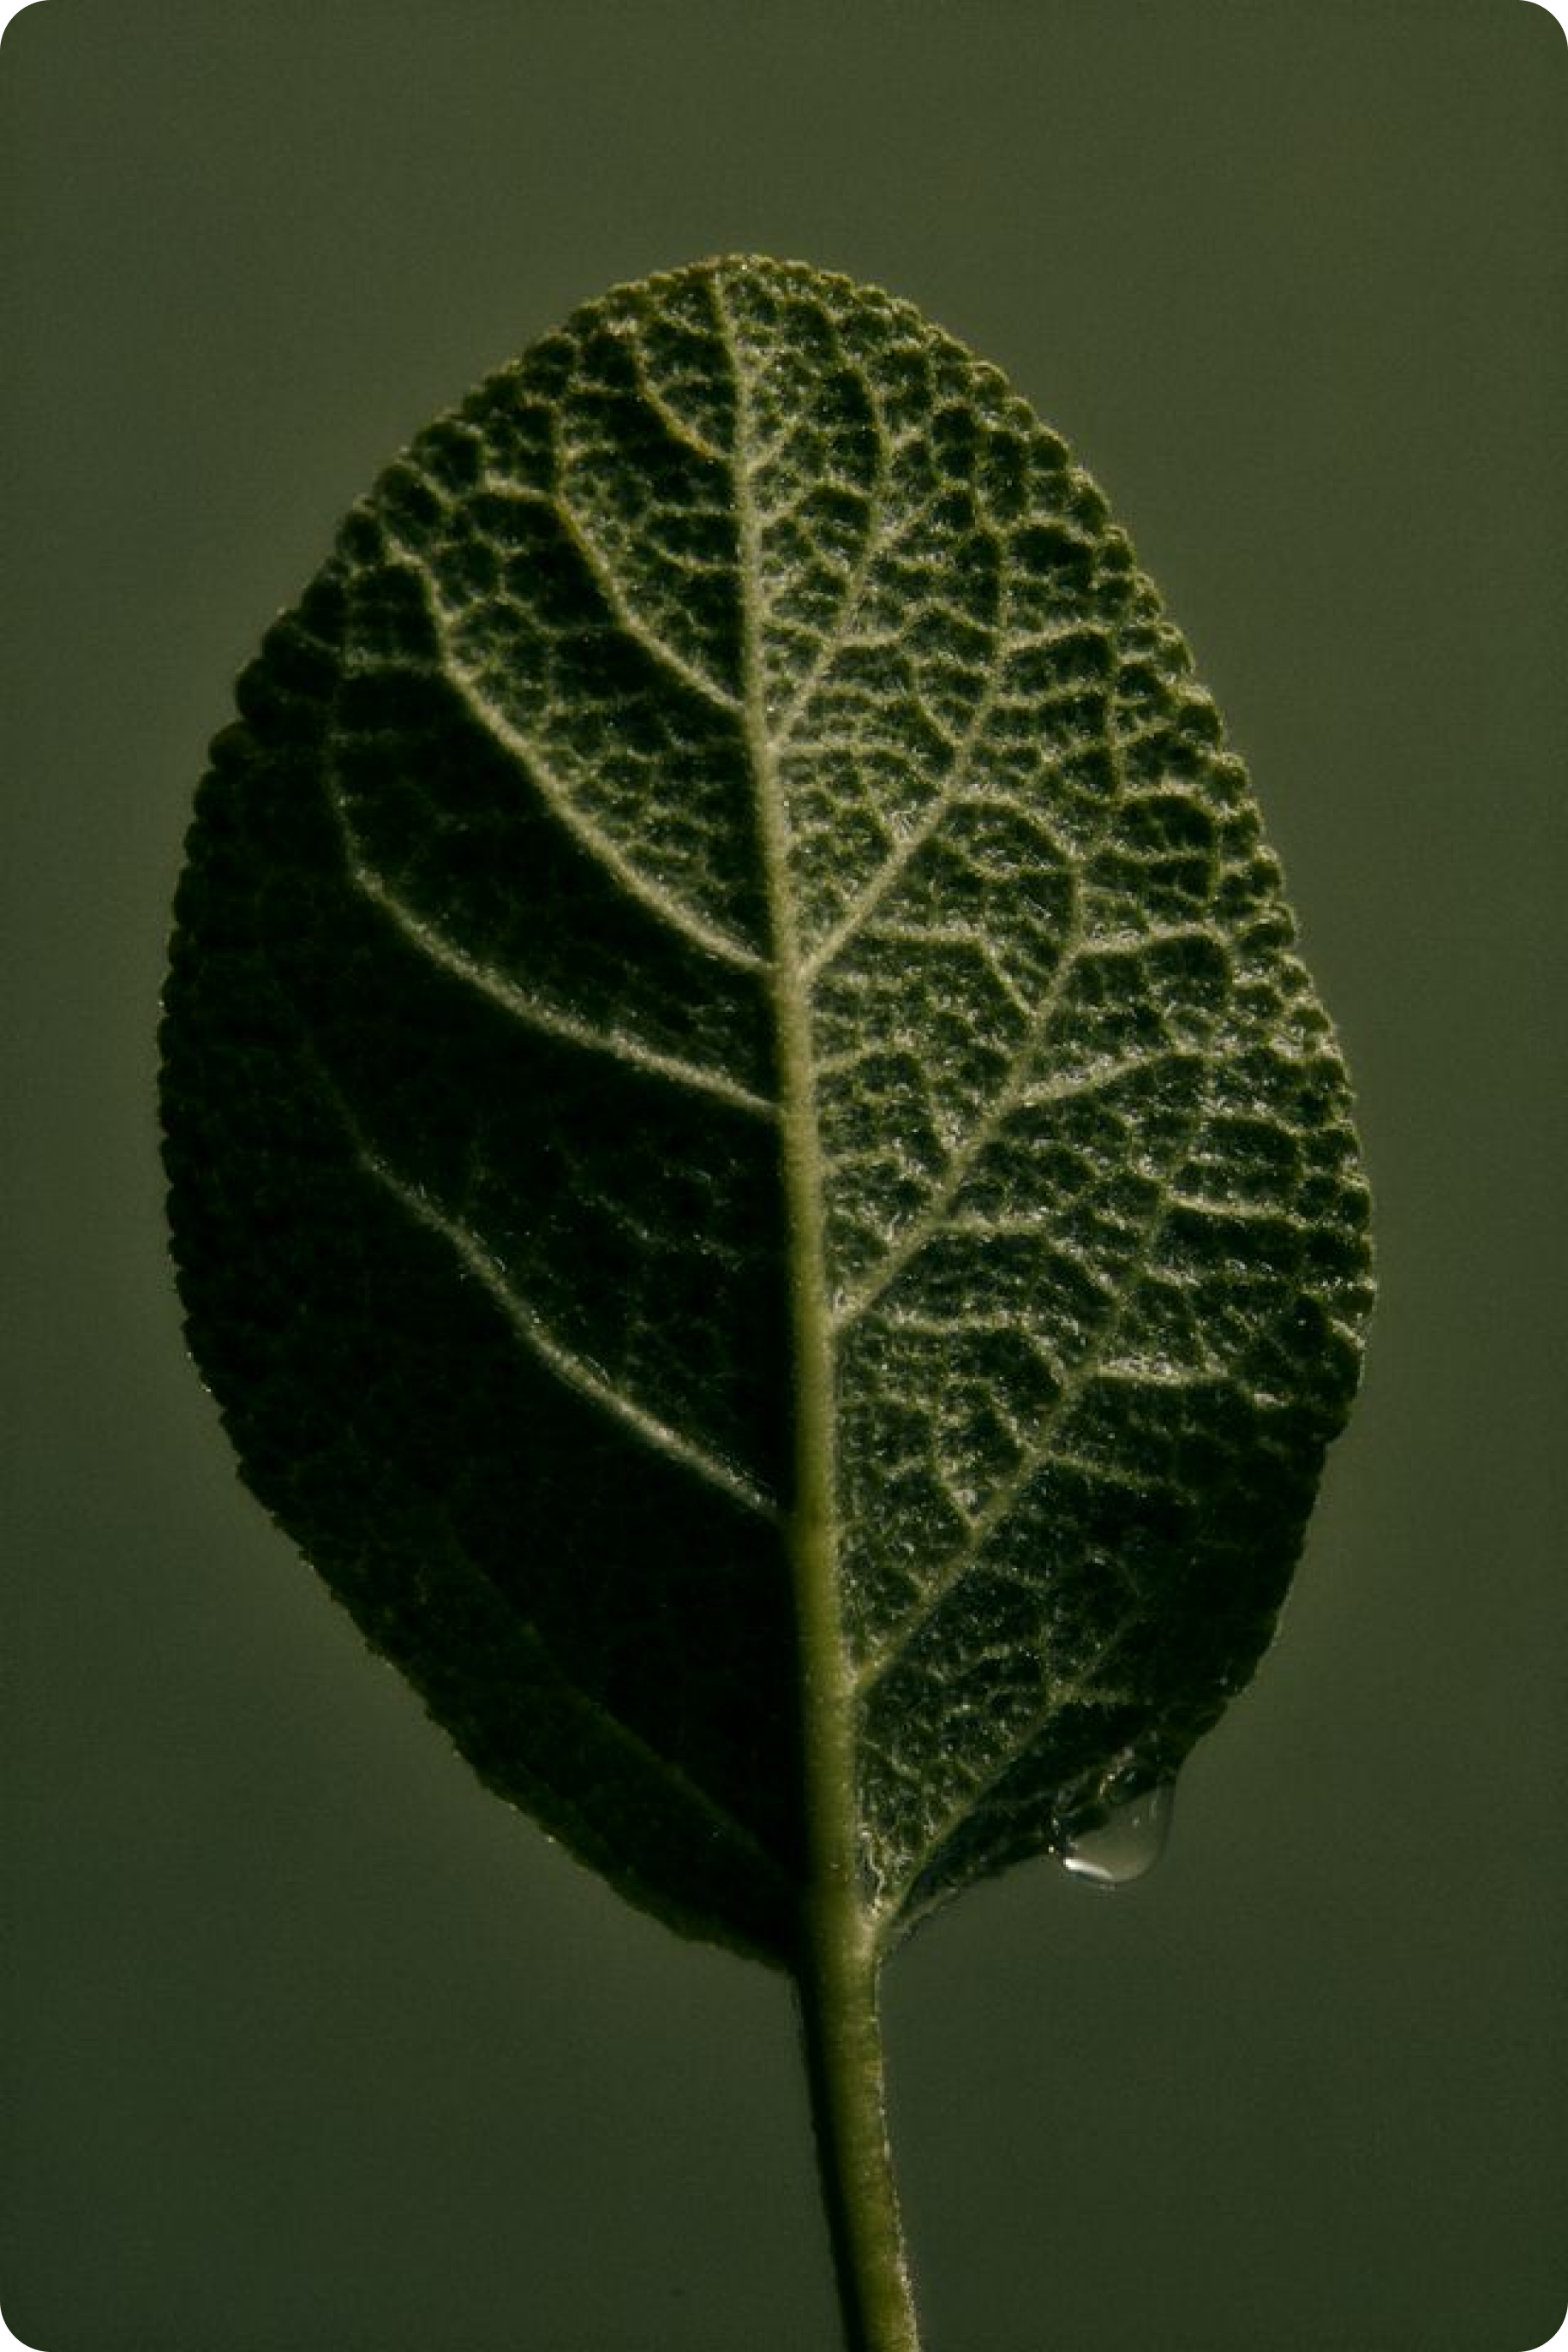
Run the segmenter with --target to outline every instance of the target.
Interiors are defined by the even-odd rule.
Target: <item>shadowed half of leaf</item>
[[[1352,1399],[1370,1292],[1365,1203],[1339,1053],[1303,970],[1245,774],[1171,625],[1096,489],[1004,379],[897,299],[802,267],[730,258],[622,289],[596,301],[430,426],[349,514],[325,567],[247,670],[196,806],[167,988],[163,1098],[174,1236],[190,1338],[253,1487],[488,1782],[673,1923],[793,1964],[815,1892],[831,1885],[873,1954],[968,1880],[1068,1842],[1115,1801],[1166,1783],[1268,1643],[1329,1443]]]

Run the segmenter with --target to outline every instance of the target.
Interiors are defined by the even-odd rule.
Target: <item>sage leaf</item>
[[[820,1891],[873,1955],[977,1876],[1070,1844],[1118,1801],[1167,1784],[1269,1642],[1330,1442],[1349,1410],[1370,1299],[1367,1204],[1337,1045],[1306,976],[1245,772],[1171,623],[1096,488],[1005,381],[899,299],[804,267],[731,257],[624,288],[590,305],[426,429],[348,515],[324,567],[249,667],[198,796],[167,984],[163,1097],[173,1232],[189,1335],[252,1487],[487,1782],[671,1923],[792,1966]]]

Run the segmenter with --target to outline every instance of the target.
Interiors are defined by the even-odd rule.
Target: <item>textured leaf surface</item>
[[[1267,1644],[1329,1442],[1349,1408],[1370,1297],[1365,1203],[1337,1049],[1304,973],[1246,778],[1182,645],[1095,488],[1004,381],[899,301],[802,268],[741,259],[702,266],[607,296],[429,428],[350,515],[323,572],[248,671],[197,805],[168,990],[164,1097],[174,1230],[191,1337],[254,1486],[486,1778],[667,1916],[775,1956],[785,1952],[824,1803],[840,1810],[882,1938],[967,1881],[1062,1842],[1109,1794],[1168,1779]],[[804,1797],[823,1724],[838,1726],[837,1765]]]

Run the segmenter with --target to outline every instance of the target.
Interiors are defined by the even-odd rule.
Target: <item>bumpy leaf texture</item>
[[[676,1925],[785,1958],[804,1867],[800,1653],[790,1536],[805,1440],[826,1452],[833,1658],[854,1723],[853,1804],[865,1895],[887,1937],[972,1879],[1063,1843],[1111,1796],[1166,1780],[1265,1649],[1297,1555],[1325,1448],[1349,1408],[1371,1297],[1366,1209],[1340,1055],[1305,974],[1242,765],[1100,493],[1005,380],[898,299],[803,267],[741,257],[691,267],[597,300],[431,425],[350,513],[323,570],[246,674],[196,806],[167,991],[163,1095],[174,1244],[190,1336],[252,1486],[488,1781]]]

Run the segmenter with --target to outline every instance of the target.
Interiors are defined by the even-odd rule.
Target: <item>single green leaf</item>
[[[174,1242],[191,1339],[255,1489],[488,1782],[675,1923],[790,1963],[826,1887],[844,1933],[874,1954],[966,1882],[1073,1838],[1170,1780],[1269,1641],[1329,1442],[1349,1409],[1370,1297],[1366,1204],[1336,1044],[1307,980],[1241,763],[1101,496],[999,374],[888,295],[795,266],[731,258],[611,293],[430,426],[350,513],[324,569],[247,673],[197,803],[168,985],[163,1097]]]

